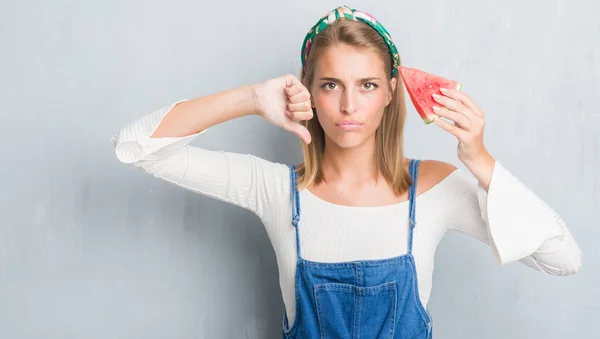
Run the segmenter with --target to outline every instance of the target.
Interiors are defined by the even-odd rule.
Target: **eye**
[[[335,89],[336,84],[332,82],[329,82],[324,84],[320,87],[328,90],[332,90]]]
[[[373,90],[377,88],[378,86],[377,84],[370,82],[364,84],[365,88],[365,89],[369,90]]]

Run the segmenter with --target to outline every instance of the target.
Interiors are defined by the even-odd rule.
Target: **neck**
[[[380,175],[375,161],[376,157],[375,152],[375,137],[368,140],[361,145],[353,148],[341,148],[329,139],[326,143],[322,163],[322,168],[324,176],[327,182],[341,181],[358,183],[372,180],[377,181]]]

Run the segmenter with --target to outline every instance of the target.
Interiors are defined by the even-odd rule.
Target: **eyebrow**
[[[322,80],[336,82],[342,82],[341,80],[333,77],[323,77],[318,80]],[[364,82],[376,80],[381,80],[380,78],[376,77],[369,77],[360,79],[359,80],[358,82]]]

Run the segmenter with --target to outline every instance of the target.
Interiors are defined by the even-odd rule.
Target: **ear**
[[[390,90],[388,93],[388,97],[386,106],[389,105],[393,97],[396,87],[396,81],[397,81],[396,77],[395,77],[390,80]]]

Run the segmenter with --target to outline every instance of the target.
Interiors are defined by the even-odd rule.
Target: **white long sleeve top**
[[[447,231],[458,231],[469,235],[489,245],[500,264],[519,261],[535,269],[554,275],[569,275],[578,271],[581,265],[581,252],[561,217],[497,161],[487,193],[471,174],[457,169],[439,183],[416,198],[416,219],[418,223],[413,236],[413,253],[416,263],[419,295],[424,306],[429,302],[436,249]],[[281,291],[290,325],[295,315],[295,288],[294,281],[297,260],[295,230],[291,223],[292,209],[290,198],[290,175],[288,165],[269,161],[253,155],[203,149],[189,145],[190,141],[209,130],[182,137],[149,138],[172,107],[184,99],[144,115],[124,126],[112,139],[119,160],[181,187],[250,210],[258,216],[264,225],[277,257]],[[385,206],[369,207],[353,207],[334,204],[323,200],[305,189],[298,192],[301,204],[300,237],[303,258],[314,261],[327,262],[382,259],[402,255],[408,251],[408,201]]]

